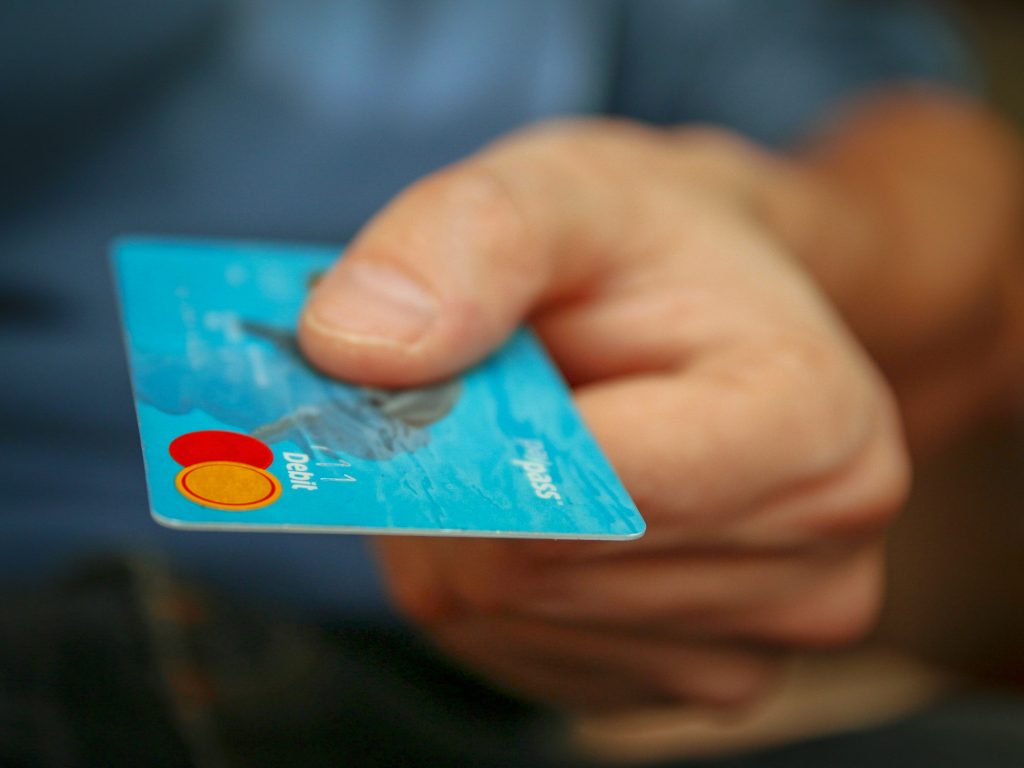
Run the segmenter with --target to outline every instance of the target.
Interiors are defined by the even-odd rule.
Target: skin
[[[411,186],[373,219],[314,291],[301,321],[300,344],[310,360],[334,376],[382,386],[415,385],[449,376],[484,356],[525,319],[532,322],[573,387],[579,408],[648,521],[648,535],[634,543],[602,543],[384,538],[375,544],[397,604],[463,664],[511,692],[575,711],[610,711],[670,703],[739,707],[764,694],[790,651],[834,647],[855,641],[871,628],[883,595],[882,537],[909,489],[909,443],[922,453],[940,446],[982,415],[1005,407],[1019,373],[1021,327],[1013,299],[1021,293],[1018,264],[1019,151],[1014,138],[979,106],[942,93],[897,93],[872,96],[797,156],[776,156],[716,129],[657,130],[624,122],[584,121],[529,128]]]

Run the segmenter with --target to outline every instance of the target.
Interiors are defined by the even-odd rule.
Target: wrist
[[[755,209],[763,224],[812,278],[860,340],[877,356],[880,345],[879,311],[884,300],[878,288],[887,281],[892,265],[885,257],[891,237],[885,217],[871,201],[813,164],[797,158],[768,156],[758,172],[754,195]]]
[[[778,162],[783,172],[764,176],[761,195],[773,226],[843,314],[845,320],[887,374],[899,397],[913,444],[934,447],[1019,399],[1024,377],[1024,314],[1019,301],[1024,292],[1024,218],[1024,144],[996,117],[975,103],[947,94],[898,92],[875,98],[846,113],[843,121],[800,155]]]
[[[812,278],[850,324],[855,325],[860,313],[860,297],[864,284],[880,276],[881,255],[886,249],[885,219],[872,201],[808,158],[776,154],[734,134],[717,129],[687,128],[678,131],[680,177],[697,195],[718,200],[780,244]]]

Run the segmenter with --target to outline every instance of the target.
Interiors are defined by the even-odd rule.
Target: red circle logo
[[[169,447],[170,456],[178,463],[186,467],[209,461],[230,461],[245,464],[262,469],[268,468],[273,461],[273,453],[269,447],[261,441],[248,435],[221,430],[203,430],[184,434],[172,441]]]

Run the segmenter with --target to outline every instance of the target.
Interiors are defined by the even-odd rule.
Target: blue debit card
[[[629,539],[642,535],[645,523],[580,418],[567,387],[530,330],[520,329],[496,354],[458,378],[429,386],[399,390],[357,386],[333,380],[310,368],[296,346],[294,330],[310,285],[338,257],[336,247],[130,238],[117,241],[113,253],[153,517],[175,528],[607,539]]]

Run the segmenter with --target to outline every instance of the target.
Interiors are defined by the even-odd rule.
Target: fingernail
[[[409,345],[421,338],[438,315],[438,300],[416,282],[392,268],[367,263],[353,262],[342,266],[326,276],[316,290],[306,320],[315,330],[332,336],[362,343]]]

